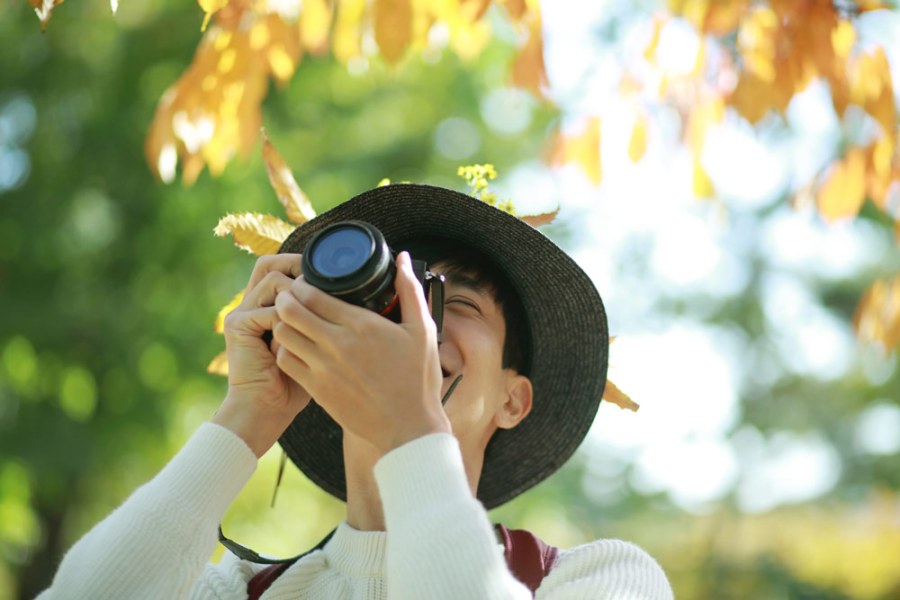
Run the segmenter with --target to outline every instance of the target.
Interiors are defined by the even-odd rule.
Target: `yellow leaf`
[[[543,55],[543,41],[541,27],[541,18],[535,14],[529,21],[528,39],[517,55],[512,68],[512,79],[513,85],[530,90],[536,95],[541,95],[549,85]]]
[[[294,229],[292,225],[272,216],[258,213],[243,213],[241,214],[230,214],[220,219],[214,231],[215,235],[221,237],[231,235],[236,245],[245,250],[258,256],[272,254],[276,254],[282,243]]]
[[[884,135],[869,147],[867,154],[867,182],[866,191],[868,195],[877,206],[886,212],[889,210],[888,203],[888,192],[893,180],[893,166],[895,151],[895,139],[891,136]]]
[[[661,36],[662,30],[667,21],[664,17],[656,16],[653,21],[653,27],[650,41],[644,51],[643,56],[647,61],[652,62],[655,60],[656,52]]]
[[[780,34],[779,29],[779,20],[772,8],[768,6],[758,6],[752,10],[742,23],[738,34],[737,45],[743,59],[745,71],[751,73],[762,81],[770,83],[774,81],[776,72],[775,64],[777,39]]]
[[[469,22],[474,22],[479,20],[483,16],[490,4],[492,0],[458,0],[458,8],[461,18]],[[510,9],[509,2],[506,2],[508,10]],[[512,6],[513,10],[518,7]]]
[[[599,117],[594,117],[589,119],[580,133],[573,136],[559,136],[555,141],[551,156],[551,163],[556,165],[572,163],[578,164],[593,183],[598,186],[602,177],[602,168],[600,151],[601,133],[601,121]]]
[[[374,28],[375,38],[383,56],[390,63],[395,63],[402,58],[412,39],[412,13],[410,0],[375,0],[374,7]]]
[[[201,31],[205,31],[212,15],[223,8],[228,5],[229,0],[198,0],[198,4],[205,13],[204,21],[201,26]]]
[[[619,389],[611,380],[607,379],[605,388],[603,393],[602,400],[613,403],[621,408],[633,411],[637,411],[639,409],[639,405],[633,401],[630,397]]]
[[[362,23],[365,15],[367,4],[366,0],[343,0],[337,4],[337,13],[335,26],[332,39],[334,56],[339,62],[346,63],[351,59],[361,55],[361,41]]]
[[[855,312],[853,323],[859,338],[864,341],[879,343],[887,351],[900,346],[900,276],[895,276],[891,279],[877,279],[865,292]]]
[[[758,123],[777,103],[771,85],[765,82],[752,73],[745,71],[740,76],[737,85],[729,97],[728,102],[740,114],[752,124]]]
[[[533,227],[538,227],[552,222],[558,214],[560,208],[558,208],[552,212],[533,215],[520,216],[519,218]]]
[[[693,161],[693,193],[696,198],[708,198],[714,195],[714,188],[711,180],[697,155]]]
[[[854,147],[847,152],[843,159],[833,166],[819,190],[817,198],[817,205],[820,213],[826,221],[834,221],[839,219],[853,217],[858,213],[865,199],[866,168],[866,158],[864,150],[858,147]]]
[[[262,155],[268,174],[270,183],[274,189],[279,200],[285,208],[287,217],[290,222],[297,225],[307,222],[316,216],[308,198],[299,186],[286,163],[269,140],[266,130],[262,128],[261,134],[263,138],[262,149]]]
[[[511,18],[515,21],[520,21],[524,16],[527,11],[527,4],[525,0],[503,0],[503,3],[507,10]],[[485,7],[481,12],[483,13],[489,3],[490,2],[484,1]]]
[[[635,119],[629,144],[628,155],[633,162],[638,162],[643,156],[646,150],[647,142],[647,128],[648,124],[646,115],[639,112]]]
[[[841,18],[831,33],[831,42],[835,56],[840,60],[846,60],[856,41],[856,31],[852,22]]]
[[[262,119],[261,104],[268,90],[270,75],[283,82],[291,75],[300,57],[301,49],[298,29],[295,24],[287,24],[278,14],[258,15],[242,5],[230,4],[217,14],[215,23],[204,35],[191,64],[174,85],[166,91],[159,103],[145,143],[145,153],[153,171],[166,182],[174,177],[179,160],[184,160],[183,181],[190,186],[206,165],[213,175],[219,175],[236,155],[246,155],[256,143]]]
[[[226,352],[221,352],[213,359],[207,367],[207,371],[208,373],[226,376],[228,375],[228,361]]]
[[[333,5],[331,0],[303,0],[300,24],[301,36],[305,48],[314,54],[321,54],[327,51],[327,44],[333,17]]]
[[[746,15],[748,0],[713,0],[709,2],[708,12],[705,17],[702,32],[716,36],[723,36],[731,33],[736,29]]]
[[[243,299],[245,293],[243,290],[235,295],[231,301],[218,312],[214,325],[214,331],[217,333],[224,333],[224,320],[226,316],[238,306],[239,306]]]
[[[852,62],[849,69],[851,101],[860,106],[881,124],[884,134],[889,134],[894,131],[897,123],[890,66],[883,48],[877,47],[871,52],[860,55],[858,59]]]

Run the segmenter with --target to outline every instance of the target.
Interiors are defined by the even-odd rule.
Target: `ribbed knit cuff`
[[[395,519],[409,519],[412,515],[439,505],[473,500],[466,476],[458,443],[455,437],[447,433],[437,433],[420,437],[384,455],[375,465],[374,474],[378,486],[388,530]]]

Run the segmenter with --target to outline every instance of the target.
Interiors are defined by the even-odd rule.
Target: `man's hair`
[[[407,250],[414,259],[424,260],[429,266],[440,263],[440,271],[449,281],[489,293],[501,308],[505,323],[505,336],[502,355],[502,368],[510,368],[523,375],[529,376],[531,361],[531,347],[527,317],[518,294],[503,271],[484,253],[449,239],[433,238],[416,239],[397,245],[397,250]]]

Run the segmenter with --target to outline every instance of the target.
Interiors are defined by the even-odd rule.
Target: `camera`
[[[372,224],[357,220],[336,222],[317,232],[307,243],[303,252],[302,269],[304,279],[310,284],[346,302],[366,308],[382,315],[395,322],[401,319],[399,302],[394,286],[396,273],[395,256],[381,232]],[[431,273],[424,261],[412,259],[413,270],[427,296],[431,293],[433,297],[432,314],[440,333],[443,307],[443,276]]]

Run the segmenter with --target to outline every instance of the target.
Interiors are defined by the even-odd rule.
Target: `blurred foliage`
[[[818,80],[826,83],[834,112],[842,122],[842,140],[831,157],[809,180],[797,181],[788,198],[795,204],[813,203],[826,222],[843,222],[857,217],[867,200],[883,214],[900,244],[900,127],[894,83],[884,47],[858,40],[857,23],[861,14],[896,9],[896,3],[873,0],[770,0],[756,3],[749,0],[667,0],[645,26],[643,51],[625,62],[619,88],[620,95],[634,108],[632,131],[626,151],[634,163],[643,158],[650,136],[660,138],[666,136],[666,119],[674,109],[680,118],[680,142],[690,149],[694,195],[703,199],[717,196],[703,159],[710,133],[728,120],[742,120],[762,132],[782,124],[791,101]],[[859,301],[853,322],[859,338],[888,350],[900,347],[900,290],[896,278],[884,277],[874,280]],[[558,131],[551,147],[551,159],[555,164],[574,163],[580,165],[591,180],[598,184],[603,176],[600,149],[602,115],[590,112],[579,115],[580,127]],[[686,25],[695,31],[693,64],[689,69],[659,52],[661,41]]]
[[[145,142],[164,94],[205,50],[197,48],[204,17],[196,6],[170,1],[127,0],[113,18],[100,0],[71,0],[59,6],[43,35],[27,2],[9,6],[0,22],[0,467],[0,597],[32,597],[48,583],[64,550],[159,468],[215,409],[224,393],[224,380],[206,373],[207,363],[222,347],[212,324],[218,309],[246,282],[253,260],[211,234],[221,215],[231,212],[274,213],[277,200],[256,145],[258,125],[264,121],[316,210],[320,212],[387,177],[459,188],[458,164],[492,161],[503,174],[543,152],[548,132],[559,124],[554,108],[527,96],[512,95],[531,114],[527,126],[517,133],[495,128],[483,116],[482,99],[516,77],[536,83],[534,36],[500,35],[517,18],[510,1],[481,17],[499,33],[478,46],[477,63],[458,52],[403,52],[402,40],[374,35],[387,60],[368,53],[364,66],[330,44],[336,57],[306,47],[301,69],[266,51],[262,87],[269,72],[283,87],[257,96],[252,134],[212,162],[186,167],[193,187],[161,185],[145,165]],[[840,381],[784,364],[791,347],[766,318],[761,299],[770,266],[754,237],[740,257],[752,274],[743,293],[712,299],[703,293],[668,290],[653,297],[658,309],[666,315],[687,315],[735,332],[747,364],[741,383],[741,416],[728,434],[751,469],[754,440],[772,441],[789,432],[818,432],[840,456],[837,482],[821,501],[742,515],[735,491],[701,515],[684,512],[665,495],[640,488],[627,458],[586,450],[554,477],[491,515],[509,525],[530,528],[553,544],[572,545],[599,537],[621,537],[638,543],[660,559],[680,598],[894,598],[900,596],[900,496],[896,452],[868,452],[857,439],[860,419],[879,406],[896,407],[900,382],[896,355],[883,357],[874,373],[857,365]],[[275,509],[268,510],[277,467],[277,452],[269,454],[226,518],[226,533],[262,552],[289,556],[312,545],[342,517],[342,506],[294,472],[284,480]],[[866,286],[883,272],[862,272],[839,278],[808,276],[808,284],[832,313],[849,322]],[[600,120],[592,117],[578,143],[556,139],[556,155],[583,164],[592,180],[601,181]],[[654,134],[650,116],[638,118],[626,152],[640,161]],[[774,209],[733,214],[734,227],[754,232]],[[205,33],[211,45],[227,26],[226,9],[203,3],[214,14]],[[632,261],[620,267],[623,284],[641,275],[641,239]],[[248,157],[206,176],[202,164],[222,166],[242,150]],[[191,150],[183,139],[175,153],[189,163]],[[673,3],[672,11],[716,4]],[[567,229],[552,230],[578,232],[577,214]]]

